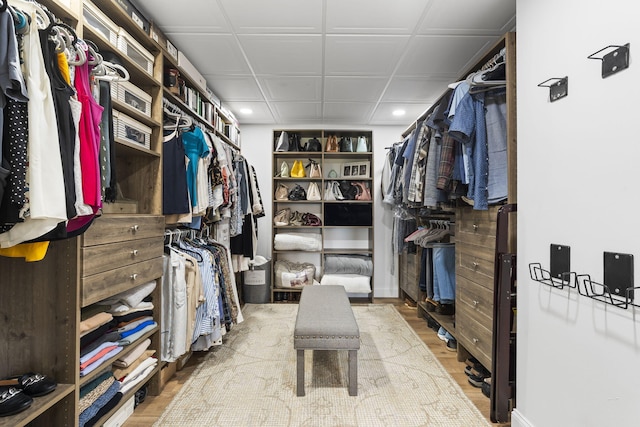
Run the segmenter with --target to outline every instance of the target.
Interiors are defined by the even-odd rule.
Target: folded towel
[[[322,278],[320,284],[323,285],[340,285],[344,287],[347,293],[371,293],[370,281],[370,277],[352,274],[325,274]]]

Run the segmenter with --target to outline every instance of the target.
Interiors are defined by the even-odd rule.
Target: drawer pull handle
[[[477,231],[479,227],[477,224],[473,224],[473,227],[474,231]]]
[[[135,250],[135,249],[131,251],[131,255],[134,257],[136,257],[138,254],[138,250]]]
[[[130,227],[130,228],[133,233],[137,232],[139,228],[139,224],[138,226],[137,224]]]
[[[138,275],[139,274],[135,273],[131,275],[130,274],[130,278],[133,282],[134,281],[137,279]]]
[[[476,270],[478,268],[479,264],[477,262],[473,262],[472,265],[473,265],[473,269]]]
[[[475,300],[471,301],[473,302],[474,307],[477,307],[479,303],[479,301]]]
[[[475,338],[472,339],[472,340],[474,344],[477,344],[479,341],[479,339]]]

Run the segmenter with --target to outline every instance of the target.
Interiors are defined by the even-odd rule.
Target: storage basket
[[[141,145],[150,150],[151,128],[114,109],[113,112],[114,136],[135,144]]]
[[[149,117],[151,116],[151,105],[152,97],[141,89],[129,82],[125,81],[116,81],[111,83],[111,97],[135,109],[145,115]]]
[[[122,28],[121,28],[118,33],[117,48],[119,50],[128,56],[130,60],[137,64],[150,75],[153,75],[154,56]]]
[[[120,28],[92,3],[85,1],[83,4],[83,15],[85,23],[90,27],[105,37],[113,46],[117,46],[117,39]]]

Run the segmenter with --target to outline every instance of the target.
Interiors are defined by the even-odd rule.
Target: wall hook
[[[531,279],[549,286],[561,289],[565,287],[575,288],[577,286],[575,281],[576,273],[570,271],[570,247],[556,244],[550,244],[550,270],[543,269],[540,263],[530,263],[529,267]]]
[[[586,58],[591,59],[602,60],[602,78],[605,78],[629,67],[629,56],[630,44],[628,43],[624,45],[610,45],[593,53]],[[600,53],[608,49],[615,49],[605,54],[601,57],[595,57]]]
[[[568,76],[560,78],[550,78],[542,82],[537,85],[539,87],[550,87],[549,100],[551,103],[565,97],[568,95]]]

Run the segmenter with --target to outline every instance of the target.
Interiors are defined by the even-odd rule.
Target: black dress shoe
[[[45,375],[33,373],[27,373],[19,376],[7,378],[0,381],[0,386],[10,386],[22,390],[26,395],[34,397],[43,396],[54,391],[57,387],[57,383]]]
[[[33,399],[22,391],[14,387],[4,386],[0,386],[0,416],[7,416],[19,413],[30,407],[33,402]]]
[[[436,308],[436,313],[446,315],[451,315],[455,314],[455,308],[454,304],[439,304]]]

